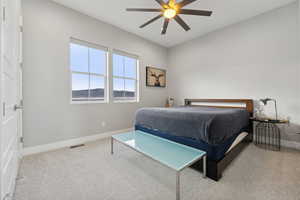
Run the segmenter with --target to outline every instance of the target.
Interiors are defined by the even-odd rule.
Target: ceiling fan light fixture
[[[161,6],[161,9],[151,8],[129,8],[125,9],[128,11],[135,12],[154,12],[159,13],[159,15],[151,19],[139,27],[143,28],[148,25],[161,18],[165,18],[164,21],[162,30],[161,34],[164,35],[166,34],[168,28],[169,22],[174,20],[186,31],[192,30],[191,29],[180,16],[181,15],[203,16],[207,16],[208,17],[212,15],[212,11],[204,10],[184,9],[182,8],[196,1],[198,0],[182,0],[178,3],[177,4],[177,0],[153,0],[156,2]]]
[[[176,10],[172,8],[169,8],[165,10],[163,14],[165,18],[171,19],[175,17],[177,13],[177,11]]]

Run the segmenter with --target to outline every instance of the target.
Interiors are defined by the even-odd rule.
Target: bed
[[[186,99],[184,106],[172,108],[142,108],[137,111],[135,121],[135,129],[139,130],[183,144],[202,150],[207,151],[207,176],[212,179],[217,181],[222,177],[222,173],[226,167],[238,154],[249,141],[252,141],[252,123],[250,120],[253,114],[253,101],[249,99]],[[192,166],[198,170],[202,171],[201,161]]]

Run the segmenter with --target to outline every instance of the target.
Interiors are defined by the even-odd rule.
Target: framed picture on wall
[[[146,85],[149,87],[166,87],[166,70],[156,68],[152,67],[146,67]]]

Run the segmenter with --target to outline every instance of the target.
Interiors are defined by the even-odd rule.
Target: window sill
[[[139,101],[135,100],[114,100],[113,103],[139,103]]]
[[[108,104],[108,101],[71,101],[71,103],[69,104],[74,105],[89,104]]]

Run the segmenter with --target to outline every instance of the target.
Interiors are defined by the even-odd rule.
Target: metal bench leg
[[[203,158],[203,178],[206,178],[206,160],[207,156],[205,155]]]
[[[111,152],[112,156],[114,152],[113,146],[113,141],[114,143],[113,139],[114,140],[112,136],[111,138]]]
[[[176,172],[176,200],[180,200],[180,172],[178,172],[180,171]]]

